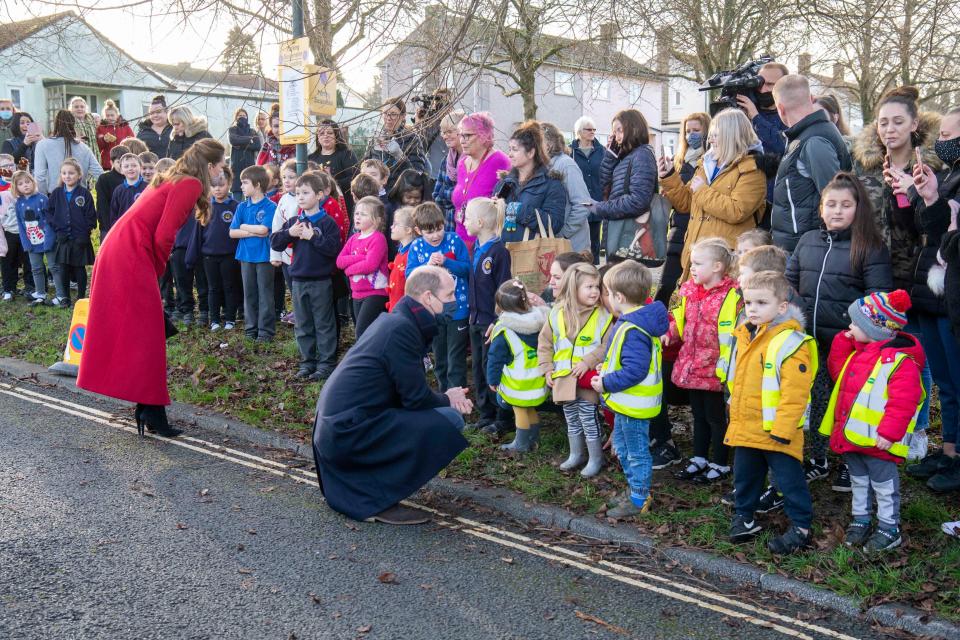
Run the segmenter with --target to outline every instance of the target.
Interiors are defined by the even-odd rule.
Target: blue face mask
[[[687,135],[687,143],[689,148],[695,150],[700,149],[703,143],[703,137],[701,133],[695,132]]]
[[[447,324],[453,320],[453,316],[458,310],[458,304],[456,300],[453,300],[448,302],[444,302],[441,312],[436,317],[438,324]]]
[[[13,113],[13,111],[9,110],[0,110],[0,119],[4,120],[8,120],[12,119]]]

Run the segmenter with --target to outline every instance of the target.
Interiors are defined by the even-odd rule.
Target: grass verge
[[[843,528],[849,520],[849,494],[833,493],[826,479],[812,484],[815,510],[815,550],[776,560],[764,546],[772,531],[782,531],[788,522],[782,513],[760,518],[767,531],[752,544],[734,545],[727,542],[730,512],[718,499],[730,486],[704,487],[676,481],[669,470],[654,472],[654,510],[634,520],[640,532],[657,538],[660,544],[702,549],[863,599],[869,606],[885,602],[906,602],[923,611],[960,621],[960,544],[940,533],[940,523],[960,518],[960,495],[934,496],[920,483],[903,476],[902,489],[903,547],[880,558],[870,558],[843,545]],[[169,383],[172,399],[222,412],[254,426],[302,436],[309,431],[321,385],[294,380],[298,356],[290,325],[279,325],[276,341],[263,345],[244,340],[241,331],[212,333],[196,325],[184,330],[168,344]],[[556,468],[568,452],[562,417],[544,414],[541,447],[518,461],[502,453],[493,439],[477,433],[469,434],[470,446],[443,472],[448,476],[511,489],[532,500],[602,517],[607,503],[624,491],[625,481],[617,463],[611,462],[597,478],[587,480]],[[47,366],[61,358],[70,320],[70,311],[43,307],[30,308],[21,300],[0,305],[0,355]],[[689,452],[689,417],[685,410],[672,413],[678,444]]]

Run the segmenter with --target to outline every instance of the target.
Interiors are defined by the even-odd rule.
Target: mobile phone
[[[924,165],[923,158],[923,150],[922,146],[915,147],[916,160],[916,164],[921,167],[925,166]]]
[[[39,123],[33,122],[27,124],[27,135],[42,135],[42,131]]]

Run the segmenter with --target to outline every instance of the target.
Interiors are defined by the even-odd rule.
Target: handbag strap
[[[539,233],[541,237],[552,238],[554,237],[552,229],[552,225],[545,229],[540,211],[536,208],[535,212]]]

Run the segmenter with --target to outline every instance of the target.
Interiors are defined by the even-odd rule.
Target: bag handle
[[[545,228],[543,222],[541,215],[538,209],[535,209],[535,213],[538,226],[538,232],[540,237],[550,238],[554,237],[552,226]],[[530,238],[530,227],[525,226],[522,241],[527,242]]]

